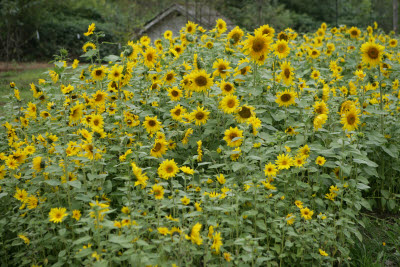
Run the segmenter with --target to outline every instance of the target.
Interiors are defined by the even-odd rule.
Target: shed
[[[146,23],[138,34],[140,36],[147,35],[153,40],[160,38],[165,31],[171,30],[176,37],[180,30],[180,29],[186,25],[189,20],[207,29],[212,29],[216,24],[216,20],[220,18],[226,22],[228,31],[234,28],[233,22],[219,13],[214,9],[206,5],[187,4],[183,5],[179,4],[174,4],[169,7],[155,16],[155,17]]]

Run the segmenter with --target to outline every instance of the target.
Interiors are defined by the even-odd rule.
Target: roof
[[[210,29],[215,26],[217,19],[221,18],[226,22],[228,30],[229,29],[233,28],[233,24],[230,20],[219,13],[214,9],[206,5],[197,5],[192,3],[186,5],[174,4],[158,14],[144,25],[142,30],[139,32],[139,36],[144,34],[149,31],[149,29],[160,22],[169,15],[175,12],[179,13],[186,16],[188,21],[192,21],[206,28]]]

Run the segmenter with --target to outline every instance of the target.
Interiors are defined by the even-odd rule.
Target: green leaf
[[[353,159],[354,162],[362,164],[365,164],[371,167],[375,167],[375,168],[379,166],[374,162],[368,159]]]
[[[75,180],[73,181],[68,181],[67,183],[71,186],[75,188],[80,189],[81,187],[81,182],[79,180]]]

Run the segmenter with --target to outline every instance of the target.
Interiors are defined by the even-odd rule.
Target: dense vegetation
[[[399,49],[397,36],[385,34],[376,23],[364,29],[353,27],[329,27],[324,23],[315,31],[300,35],[291,29],[279,31],[266,24],[247,34],[239,26],[228,32],[224,21],[219,20],[210,32],[189,21],[179,34],[167,31],[152,43],[147,37],[126,43],[119,54],[103,57],[109,44],[102,44],[104,35],[93,22],[83,35],[82,56],[89,64],[68,60],[68,52],[62,48],[55,58],[54,66],[45,76],[31,83],[31,102],[21,100],[19,84],[10,83],[11,94],[6,107],[10,111],[0,118],[3,129],[0,133],[0,260],[11,266],[65,265],[110,266],[121,265],[150,266],[301,266],[360,265],[364,261],[360,252],[365,224],[359,214],[374,209],[395,213],[399,211],[399,152],[400,146],[399,111]],[[381,243],[388,249],[380,251],[376,261],[399,259],[398,223],[385,225],[389,237]]]
[[[51,0],[0,0],[0,14],[2,18],[0,22],[0,48],[0,60],[31,61],[29,60],[43,61],[51,59],[54,52],[63,47],[67,47],[71,57],[79,56],[79,48],[82,37],[78,37],[88,24],[95,22],[98,28],[105,32],[105,37],[103,41],[114,42],[115,46],[109,46],[105,52],[117,52],[118,44],[122,44],[134,37],[144,23],[171,4],[170,0],[103,0],[99,1],[91,0],[84,1],[76,0],[55,1]],[[256,1],[244,0],[188,0],[175,1],[183,4],[190,3],[212,6],[242,28],[250,30],[266,23],[280,30],[290,27],[299,32],[315,31],[323,21],[330,25],[336,26],[343,24],[365,27],[377,21],[381,28],[388,32],[393,29],[392,18],[392,0],[379,1],[375,0],[350,1],[308,0],[299,1],[289,0],[260,0]]]

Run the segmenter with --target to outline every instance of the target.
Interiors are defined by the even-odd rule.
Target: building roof
[[[139,36],[146,34],[153,26],[161,22],[165,18],[169,15],[175,12],[187,17],[187,21],[192,21],[208,29],[213,28],[216,24],[216,20],[220,18],[226,22],[228,30],[233,28],[233,24],[230,20],[219,13],[214,9],[206,5],[197,5],[192,3],[186,5],[174,4],[162,11],[144,25],[142,29],[139,33]]]

